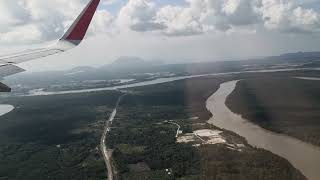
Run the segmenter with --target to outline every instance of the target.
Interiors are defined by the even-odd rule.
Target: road
[[[170,124],[176,125],[178,128],[176,134],[176,139],[178,137],[180,130],[181,126],[178,124],[172,121],[167,122]]]
[[[121,100],[126,94],[125,94],[121,96],[120,96],[113,111],[106,122],[105,125],[104,129],[103,134],[100,141],[100,148],[104,158],[105,163],[107,168],[108,176],[108,180],[113,180],[114,178],[114,168],[112,165],[112,160],[111,162],[112,154],[110,150],[109,151],[106,145],[106,138],[107,134],[111,129],[112,124],[117,112],[117,109]]]
[[[206,105],[207,109],[214,115],[208,122],[220,128],[235,132],[246,139],[248,143],[255,147],[262,148],[287,159],[293,166],[299,170],[310,180],[320,180],[320,173],[319,169],[320,165],[320,148],[311,144],[299,140],[283,134],[279,134],[262,128],[256,124],[242,117],[241,115],[233,113],[225,103],[227,98],[235,89],[238,81],[230,81],[221,84],[219,89],[211,96],[207,99]],[[275,91],[277,91],[277,87],[275,87]]]

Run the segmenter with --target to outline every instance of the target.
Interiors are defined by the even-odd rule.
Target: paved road
[[[178,137],[181,126],[178,124],[172,121],[167,122],[170,124],[176,125],[177,126],[176,137],[177,138]]]
[[[117,111],[117,109],[121,100],[125,95],[125,94],[121,96],[120,96],[113,111],[106,122],[105,125],[104,131],[100,141],[100,148],[104,158],[105,163],[107,168],[108,176],[108,180],[113,180],[114,178],[114,168],[111,161],[112,155],[110,151],[108,151],[106,144],[106,139],[107,133],[112,129],[110,128],[116,115]]]
[[[108,180],[113,180],[113,173],[111,159],[110,161],[111,157],[110,154],[108,152],[107,147],[103,144],[105,144],[105,137],[107,136],[103,135],[103,137],[101,139],[101,150],[103,154],[104,160],[107,167],[108,176]]]

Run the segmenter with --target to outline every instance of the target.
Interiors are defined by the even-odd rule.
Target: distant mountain
[[[109,65],[106,65],[110,68],[122,69],[125,68],[125,69],[130,68],[135,68],[139,67],[144,66],[146,65],[146,61],[140,58],[136,57],[119,57],[119,58],[114,61],[114,62]]]
[[[304,52],[288,53],[277,56],[273,56],[265,58],[266,59],[278,61],[283,62],[302,62],[300,63],[316,61],[320,60],[320,52],[314,51],[316,52]]]
[[[73,72],[77,72],[81,71],[85,72],[95,70],[96,68],[88,66],[78,66],[80,67],[76,67],[68,71]]]
[[[303,52],[289,53],[283,54],[278,57],[299,57],[303,58],[308,57],[320,57],[320,52],[316,51],[314,52]]]
[[[141,58],[137,57],[133,57],[123,56],[124,57],[120,57],[117,59],[112,63],[108,65],[103,66],[102,69],[104,69],[108,71],[117,71],[122,70],[120,71],[135,70],[139,70],[156,66],[164,64],[163,61],[147,61]]]
[[[32,73],[23,73],[8,77],[3,81],[10,86],[20,84],[31,85],[43,87],[59,83],[68,83],[77,81],[96,80],[127,79],[145,78],[145,74],[156,73],[172,73],[178,75],[205,74],[248,70],[271,68],[283,66],[284,67],[289,64],[295,67],[306,68],[320,67],[320,52],[299,52],[295,53],[289,53],[276,56],[246,60],[236,61],[203,62],[199,63],[164,64],[162,60],[146,60],[136,57],[121,57],[117,59],[112,63],[98,68],[83,66],[64,71],[56,71]]]

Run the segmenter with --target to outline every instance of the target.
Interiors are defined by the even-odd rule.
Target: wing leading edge
[[[2,56],[0,56],[0,78],[1,78],[18,73],[24,71],[23,69],[13,64],[17,64],[28,61],[64,52],[75,47],[79,45],[84,38],[94,15],[101,0],[91,0],[74,22],[71,26],[59,41],[55,44],[46,48],[36,49],[25,51],[18,53]],[[8,88],[2,88],[0,83],[0,92],[9,92]]]

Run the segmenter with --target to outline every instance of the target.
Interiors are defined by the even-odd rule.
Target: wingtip
[[[72,25],[69,29],[60,40],[62,40],[67,41],[75,45],[77,45],[81,43],[81,42],[85,36],[93,17],[95,13],[100,2],[100,0],[91,0]]]

